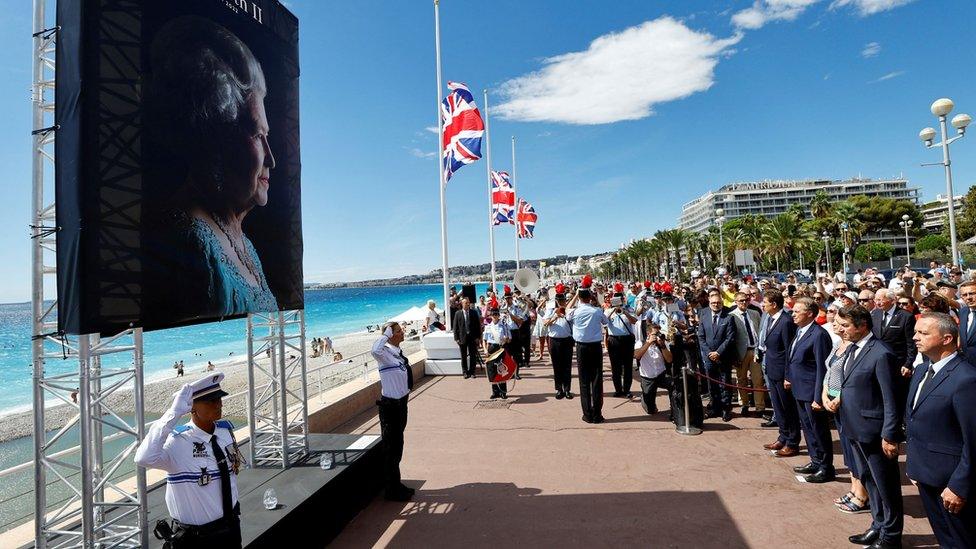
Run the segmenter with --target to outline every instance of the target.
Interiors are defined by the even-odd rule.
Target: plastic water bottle
[[[267,510],[272,510],[276,508],[278,504],[278,500],[274,488],[269,488],[264,492],[263,501],[264,505]]]
[[[333,465],[333,458],[331,452],[326,452],[321,455],[320,460],[320,466],[322,470],[330,470]]]

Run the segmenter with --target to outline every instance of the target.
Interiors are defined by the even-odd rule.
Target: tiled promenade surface
[[[701,436],[679,436],[667,418],[667,397],[659,391],[658,406],[665,412],[652,416],[644,414],[638,401],[612,397],[608,363],[605,372],[605,424],[583,424],[579,399],[555,400],[549,363],[537,362],[509,389],[508,408],[488,409],[475,407],[491,393],[484,375],[470,381],[459,377],[426,377],[411,397],[402,472],[405,483],[418,489],[413,501],[403,504],[377,499],[349,524],[333,544],[338,547],[724,547],[853,548],[846,536],[864,531],[870,524],[870,514],[842,515],[830,501],[846,492],[849,485],[834,431],[839,481],[815,486],[797,482],[791,468],[808,462],[805,451],[793,458],[773,458],[761,445],[775,439],[775,429],[761,429],[759,419],[735,417],[730,423],[709,419]],[[904,546],[937,546],[915,490],[905,478],[906,525]],[[380,433],[376,415],[372,412],[356,417],[341,430],[356,433]],[[579,391],[574,374],[573,392]]]

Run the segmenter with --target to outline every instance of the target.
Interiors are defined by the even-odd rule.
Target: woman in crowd
[[[446,329],[440,314],[436,309],[436,302],[433,300],[428,300],[427,305],[428,310],[426,316],[424,328],[428,333],[437,330],[445,331]]]

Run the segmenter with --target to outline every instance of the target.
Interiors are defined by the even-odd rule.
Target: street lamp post
[[[909,237],[909,229],[913,226],[913,222],[907,214],[902,215],[902,221],[898,224],[905,230],[905,240],[907,261],[909,266],[911,262],[910,250]]]
[[[849,226],[847,222],[842,222],[840,226],[842,237],[843,247],[844,245],[842,256],[842,265],[843,275],[846,281],[848,270],[848,260],[847,256],[849,252],[848,240]]]
[[[721,207],[715,210],[716,217],[715,222],[719,226],[720,240],[720,267],[724,267],[724,243],[723,226],[725,219],[724,215],[724,211]]]
[[[952,252],[952,262],[957,265],[961,265],[961,259],[959,255],[955,219],[954,197],[952,185],[951,163],[949,152],[949,144],[965,136],[966,127],[971,123],[972,119],[968,114],[958,114],[951,121],[952,126],[957,129],[957,135],[952,138],[948,138],[947,117],[954,107],[954,103],[949,98],[940,98],[931,104],[930,111],[939,119],[942,141],[937,144],[933,142],[937,132],[931,127],[926,127],[919,133],[919,137],[924,143],[927,148],[942,146],[943,158],[942,162],[928,163],[923,163],[922,166],[940,165],[944,167],[946,180],[948,203],[948,214],[950,229],[950,236]]]
[[[829,235],[827,231],[823,231],[822,236],[824,243],[825,247],[826,269],[828,273],[833,277],[832,273],[830,273],[831,269],[831,264],[829,250]]]

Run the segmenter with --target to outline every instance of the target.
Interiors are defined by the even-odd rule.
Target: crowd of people
[[[614,397],[632,399],[633,375],[638,375],[640,405],[647,414],[658,414],[657,390],[667,391],[672,422],[701,427],[705,419],[755,415],[778,436],[763,447],[778,459],[799,455],[803,439],[810,462],[794,468],[798,479],[810,484],[835,481],[835,463],[842,460],[852,477],[849,490],[831,503],[844,513],[871,513],[870,528],[849,538],[852,543],[875,547],[900,547],[903,517],[898,451],[907,453],[907,477],[917,486],[933,529],[943,547],[976,547],[976,511],[967,501],[976,472],[976,357],[976,281],[958,269],[934,265],[927,272],[901,268],[888,280],[874,268],[852,276],[820,274],[803,284],[792,274],[780,280],[725,274],[711,278],[694,271],[689,281],[663,280],[635,282],[584,280],[557,284],[529,296],[506,285],[498,295],[490,290],[475,303],[458,295],[452,301],[449,321],[460,348],[464,378],[475,378],[480,351],[493,358],[502,347],[515,362],[515,380],[530,365],[534,346],[537,359],[549,354],[556,399],[574,398],[571,367],[575,353],[578,388],[584,423],[603,423],[603,354],[607,352]],[[507,383],[493,383],[490,398],[508,398]],[[496,377],[501,357],[484,364],[490,380]],[[835,459],[831,431],[837,429],[842,455]]]

